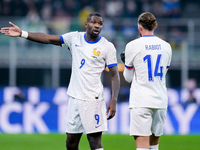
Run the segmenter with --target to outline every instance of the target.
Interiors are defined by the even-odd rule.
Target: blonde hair
[[[152,13],[148,12],[145,12],[141,14],[138,19],[138,23],[141,25],[143,25],[141,26],[147,30],[151,31],[155,29],[157,26],[157,22],[155,17]]]

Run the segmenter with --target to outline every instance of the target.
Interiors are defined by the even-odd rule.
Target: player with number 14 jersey
[[[132,80],[130,98],[130,108],[137,107],[160,108],[167,108],[168,101],[166,85],[165,81],[165,77],[171,61],[171,46],[166,42],[158,37],[154,35],[144,35],[137,39],[130,42],[126,45],[125,52],[125,56],[126,60],[125,65],[127,69],[134,69],[135,73]]]

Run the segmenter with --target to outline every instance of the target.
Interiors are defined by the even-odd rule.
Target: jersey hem
[[[104,101],[104,98],[99,99],[91,98],[81,98],[74,96],[73,96],[69,94],[68,93],[69,96],[75,99],[85,101],[91,102],[96,101]]]

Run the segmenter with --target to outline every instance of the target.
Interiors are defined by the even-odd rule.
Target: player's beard
[[[92,30],[91,37],[94,38],[98,38],[100,33],[99,31],[98,34],[95,34]]]

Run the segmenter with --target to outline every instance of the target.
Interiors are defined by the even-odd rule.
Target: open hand
[[[13,27],[5,27],[1,28],[0,32],[3,34],[8,35],[6,36],[16,37],[21,36],[21,32],[22,32],[20,28],[11,22],[8,23]]]

